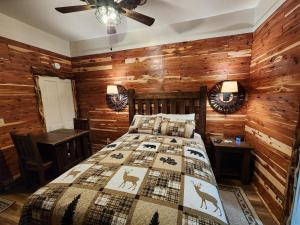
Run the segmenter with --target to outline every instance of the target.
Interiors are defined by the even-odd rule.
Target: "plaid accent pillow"
[[[189,138],[194,138],[195,126],[195,121],[193,120],[182,120],[178,119],[162,118],[161,127],[161,134],[164,135],[171,136],[175,136]]]
[[[158,134],[160,133],[161,117],[159,116],[153,115],[155,116],[148,115],[150,116],[144,115],[135,115],[135,116],[129,128],[128,134],[129,133],[133,133],[152,134]]]

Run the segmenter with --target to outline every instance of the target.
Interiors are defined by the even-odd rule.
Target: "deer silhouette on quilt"
[[[137,182],[138,182],[140,178],[135,176],[129,175],[129,172],[126,170],[125,169],[123,176],[123,181],[119,187],[123,188],[125,187],[127,183],[131,183],[131,185],[128,189],[134,188],[131,190],[135,190],[135,189],[137,186]]]
[[[195,184],[192,180],[192,183],[196,192],[201,199],[201,206],[199,207],[203,208],[203,205],[205,205],[205,209],[207,209],[207,202],[213,203],[211,204],[214,205],[215,209],[213,212],[217,212],[218,209],[220,211],[219,215],[222,216],[222,213],[220,207],[218,206],[218,202],[216,198],[213,196],[207,193],[201,191],[201,183],[197,184],[199,185]]]

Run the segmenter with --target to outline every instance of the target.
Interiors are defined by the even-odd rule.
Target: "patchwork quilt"
[[[212,170],[201,137],[191,139],[178,137],[141,134],[126,134],[113,143],[108,145],[88,159],[77,165],[34,193],[24,205],[19,225],[129,225],[225,225],[228,221],[220,197]]]

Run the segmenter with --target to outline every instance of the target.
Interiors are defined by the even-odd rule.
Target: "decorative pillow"
[[[162,118],[161,127],[161,133],[162,135],[175,136],[189,138],[194,138],[195,126],[195,121],[193,120],[182,120],[178,119]]]
[[[160,133],[161,117],[162,116],[152,115],[135,115],[133,120],[129,128],[128,134],[129,133],[135,133],[154,134],[158,134]]]

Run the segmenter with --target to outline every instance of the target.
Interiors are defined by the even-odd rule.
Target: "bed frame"
[[[129,89],[128,92],[129,114],[129,122],[131,123],[135,114],[144,115],[149,115],[161,113],[172,114],[182,114],[195,113],[196,127],[196,132],[200,134],[204,139],[206,132],[206,117],[207,95],[207,86],[201,86],[199,92],[175,92],[153,93],[136,93],[134,89]]]

